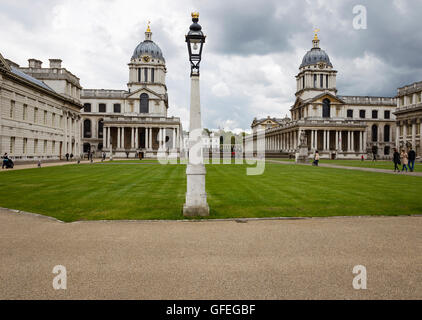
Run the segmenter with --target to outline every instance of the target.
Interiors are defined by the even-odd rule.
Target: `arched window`
[[[377,142],[378,140],[378,129],[377,125],[374,124],[372,127],[372,142]]]
[[[85,121],[84,119],[83,125],[84,123],[83,128],[84,138],[91,138],[92,134],[91,129],[91,120],[87,119]]]
[[[389,125],[385,125],[384,128],[384,142],[390,142],[390,127]]]
[[[100,119],[98,122],[98,138],[103,138],[103,119]]]
[[[149,113],[149,98],[147,94],[146,93],[142,93],[140,96],[140,113]]]
[[[323,110],[322,114],[323,118],[330,118],[330,100],[328,99],[324,99],[323,102]]]

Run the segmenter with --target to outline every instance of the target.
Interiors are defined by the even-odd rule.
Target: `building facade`
[[[148,25],[145,35],[145,40],[136,47],[129,63],[129,80],[127,84],[128,90],[83,89],[81,95],[81,100],[84,106],[82,114],[83,122],[82,128],[83,152],[87,153],[92,152],[98,155],[104,152],[109,156],[124,157],[137,157],[141,155],[145,157],[156,157],[161,151],[173,156],[179,156],[182,138],[182,129],[180,118],[167,116],[169,105],[165,78],[167,70],[162,52],[158,45],[152,41],[152,34]]]
[[[19,160],[60,159],[67,153],[71,153],[77,158],[80,154],[81,143],[80,130],[80,110],[82,106],[79,101],[79,94],[80,90],[79,79],[62,67],[57,59],[50,59],[50,68],[42,68],[42,61],[30,59],[28,68],[21,68],[18,64],[3,58],[0,53],[0,154],[8,153],[12,159]]]
[[[319,39],[315,33],[312,49],[306,53],[299,68],[299,72],[296,77],[297,87],[295,104],[290,108],[291,120],[285,121],[279,125],[272,125],[265,129],[265,149],[267,153],[283,152],[293,154],[298,150],[300,136],[304,131],[310,156],[318,150],[321,158],[358,159],[374,152],[381,158],[391,158],[395,142],[395,119],[396,99],[392,97],[337,96],[336,80],[337,72],[334,68],[327,53],[319,47]],[[252,150],[252,145],[256,145],[257,136],[256,132],[257,124],[255,119],[252,125],[254,133],[246,138],[247,150]]]
[[[422,81],[420,81],[403,87],[398,89],[397,100],[397,110],[395,111],[396,121],[396,144],[399,149],[407,149],[412,148],[416,151],[417,157],[420,161],[422,158],[422,135],[421,131],[422,113]]]

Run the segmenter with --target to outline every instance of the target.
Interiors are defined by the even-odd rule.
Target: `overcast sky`
[[[194,1],[156,0],[150,1],[94,0],[0,0],[0,51],[4,57],[26,67],[28,57],[42,60],[47,68],[49,58],[62,58],[64,67],[79,77],[83,88],[127,89],[128,63],[137,44],[143,40],[147,22],[151,21],[153,39],[161,48],[167,63],[167,84],[170,104],[169,115],[181,116],[184,128],[188,130],[189,84],[190,69],[184,37],[191,23],[190,12],[200,11],[200,22],[207,37],[201,65],[201,100],[204,128],[249,129],[253,117],[284,117],[293,103],[296,86],[295,76],[304,55],[311,48],[314,28],[320,28],[321,48],[328,53],[334,68],[338,70],[337,87],[339,95],[395,96],[397,87],[422,79],[422,34],[420,30],[422,0],[252,0],[228,0]],[[367,9],[367,30],[353,29],[353,7],[363,4]]]

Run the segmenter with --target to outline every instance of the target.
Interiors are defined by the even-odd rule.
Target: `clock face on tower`
[[[142,58],[144,62],[149,62],[150,61],[150,57],[148,56],[143,56]]]
[[[322,61],[321,63],[318,64],[318,67],[321,69],[323,69],[325,65]]]

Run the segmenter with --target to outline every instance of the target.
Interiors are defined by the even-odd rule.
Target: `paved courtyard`
[[[328,299],[387,299],[422,298],[422,235],[422,217],[380,217],[326,218],[289,220],[225,221],[190,222],[137,222],[131,221],[63,223],[50,218],[26,214],[0,209],[0,299],[287,299],[317,298]],[[367,268],[368,290],[355,290],[352,286],[353,275],[352,270],[355,265],[363,265]],[[55,291],[52,286],[54,275],[51,271],[56,264],[67,267],[67,290]]]

